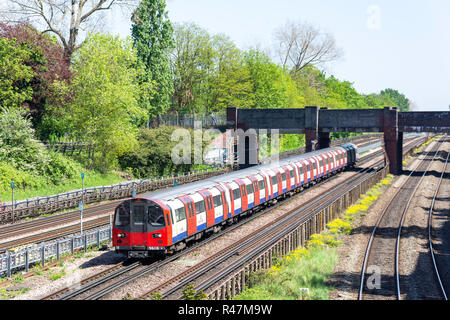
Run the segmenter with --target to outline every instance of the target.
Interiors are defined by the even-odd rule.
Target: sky
[[[332,0],[219,0],[167,0],[167,8],[170,20],[175,23],[194,22],[212,34],[223,33],[227,35],[243,50],[257,45],[262,48],[273,48],[274,43],[273,32],[288,21],[306,21],[335,36],[337,45],[344,53],[341,59],[327,65],[325,71],[341,80],[351,81],[358,92],[366,94],[378,92],[386,88],[394,88],[406,95],[413,103],[413,111],[448,111],[450,103],[450,0],[408,1],[404,0],[388,1],[345,0],[340,1]],[[109,14],[108,32],[129,36],[131,25],[129,17],[116,11]]]

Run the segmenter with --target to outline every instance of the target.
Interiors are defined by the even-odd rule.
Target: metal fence
[[[204,170],[197,170],[192,172],[162,177],[155,177],[144,179],[129,181],[129,182],[106,186],[86,188],[84,190],[80,189],[68,192],[50,196],[40,197],[18,201],[14,201],[14,216],[13,218],[12,202],[6,202],[0,206],[0,222],[4,223],[27,217],[30,217],[42,214],[55,212],[63,209],[74,208],[78,206],[79,202],[83,199],[84,204],[92,203],[107,200],[113,200],[131,197],[135,191],[137,194],[174,186],[176,181],[180,185],[186,183],[203,179],[216,175],[228,172],[229,168],[212,167]]]
[[[227,124],[227,119],[226,114],[220,114],[214,114],[215,119],[213,119],[212,115],[204,114],[205,115],[193,114],[170,114],[158,115],[158,125],[176,126],[188,128],[194,128],[194,121],[200,121],[203,128],[207,127],[226,126]]]
[[[107,226],[91,231],[80,234],[67,238],[38,244],[12,251],[7,251],[4,253],[0,254],[0,275],[10,278],[13,270],[24,270],[28,272],[31,265],[38,263],[43,267],[47,261],[59,260],[64,255],[69,253],[72,254],[77,250],[82,250],[87,251],[87,248],[94,245],[100,248],[100,244],[104,242],[108,242],[112,240],[111,226]]]
[[[48,142],[44,144],[47,149],[53,151],[60,152],[64,154],[73,155],[74,153],[78,153],[79,154],[83,151],[84,151],[89,154],[90,159],[95,151],[95,144],[87,143],[88,142],[83,142],[77,141],[79,142],[62,142],[50,143]]]

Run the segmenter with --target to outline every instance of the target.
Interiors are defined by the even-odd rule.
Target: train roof
[[[294,162],[327,152],[339,149],[342,146],[336,146],[304,154],[291,156],[280,161],[256,166],[212,177],[198,181],[185,184],[152,192],[142,195],[143,198],[151,198],[159,200],[164,200],[166,201],[174,199],[182,195],[191,194],[201,190],[211,188],[221,183],[231,182],[237,179],[246,177],[257,174],[261,171],[279,167]]]

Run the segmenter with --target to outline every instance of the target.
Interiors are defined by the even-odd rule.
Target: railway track
[[[196,290],[201,291],[205,291],[222,279],[244,265],[269,248],[280,239],[306,221],[322,209],[363,181],[371,176],[377,171],[370,169],[366,169],[357,176],[342,184],[337,190],[333,190],[319,196],[308,202],[306,206],[298,207],[291,210],[279,217],[275,223],[271,223],[262,227],[241,239],[237,245],[223,249],[180,274],[172,278],[155,288],[141,296],[140,299],[147,299],[151,298],[153,294],[157,292],[165,299],[180,299],[182,296],[180,292],[188,283],[195,283]]]
[[[87,279],[83,280],[78,289],[74,290],[69,287],[63,289],[44,298],[45,299],[73,299],[82,297],[82,299],[99,299],[106,295],[110,292],[140,277],[145,274],[150,272],[171,261],[178,259],[177,254],[164,260],[154,262],[149,266],[143,266],[138,263],[132,264],[125,268],[122,262],[119,267],[115,266],[105,271]],[[417,147],[421,143],[423,143],[422,139],[420,142],[416,140],[407,144],[405,147],[405,154],[410,149]],[[363,162],[367,162],[379,156],[379,152],[366,157],[365,157]],[[240,223],[230,226],[229,231],[240,226]],[[360,171],[362,174],[367,173],[370,169],[367,168]],[[269,208],[269,210],[273,209],[284,202],[281,202]],[[258,215],[266,212],[262,212],[251,216],[253,218],[257,218]],[[355,173],[353,179],[357,179],[358,173]],[[193,247],[186,250],[192,250],[196,248],[196,246]],[[99,287],[104,287],[103,289],[95,291]],[[188,251],[184,251],[179,254],[186,254]],[[249,219],[247,219],[241,223],[247,223]],[[203,242],[198,244],[201,245],[206,244]],[[216,236],[220,236],[224,233],[221,233]],[[212,241],[214,237],[210,237]],[[382,160],[378,163],[381,164]],[[325,181],[331,181],[329,179]]]
[[[450,152],[448,152],[442,172],[440,176],[439,182],[434,193],[432,201],[429,212],[427,226],[428,243],[430,255],[432,260],[434,273],[439,284],[439,287],[441,291],[442,296],[444,300],[448,300],[448,295],[444,286],[439,268],[436,257],[434,253],[433,243],[432,238],[432,220],[434,208],[435,203],[437,198],[440,193],[441,187],[442,182],[446,172],[449,158]]]
[[[186,284],[197,278],[202,276],[210,270],[216,268],[218,264],[222,263],[237,255],[244,257],[240,263],[245,263],[249,257],[259,253],[261,248],[265,248],[267,244],[273,243],[268,239],[271,238],[275,241],[277,237],[272,235],[276,229],[284,228],[284,232],[287,232],[298,224],[303,222],[331,201],[349,190],[366,178],[370,177],[376,171],[370,168],[364,168],[346,181],[347,188],[340,186],[337,196],[335,191],[331,191],[316,197],[305,207],[301,209],[297,208],[284,215],[281,222],[277,219],[276,225],[265,226],[259,230],[246,237],[247,240],[241,240],[240,244],[230,249],[223,250],[191,268],[187,272],[178,275],[156,288],[143,295],[141,299],[151,297],[153,293],[165,291],[161,297],[169,297],[179,290]],[[155,270],[173,260],[162,261],[143,269],[139,272],[117,282],[113,286],[100,290],[85,299],[92,300],[103,298],[115,290]],[[214,283],[218,275],[211,277],[208,282],[202,284],[202,287]],[[241,264],[236,263],[234,268],[225,268],[226,270],[231,271]],[[377,156],[374,155],[366,158],[366,162]],[[279,237],[283,235],[283,231],[276,233]],[[416,146],[418,144],[410,143],[408,147]],[[381,165],[383,161],[379,161],[376,165]],[[293,223],[293,219],[297,219],[297,224]],[[260,238],[259,242],[254,238]],[[252,216],[253,219],[258,216]],[[234,225],[236,228],[240,225]],[[309,210],[310,214],[306,214]]]
[[[222,233],[215,234],[181,252],[162,260],[154,262],[148,266],[143,266],[139,264],[134,264],[126,269],[122,268],[118,269],[115,266],[91,278],[85,280],[80,288],[71,291],[69,286],[44,298],[45,300],[56,299],[77,299],[81,298],[88,300],[98,299],[134,280],[168,263],[177,259],[182,255],[184,255],[209,242],[223,235],[223,231]],[[225,232],[230,232],[248,222],[257,218],[261,215],[266,213],[284,204],[284,202],[279,202],[271,206],[243,219],[236,223],[226,228]],[[313,189],[321,184],[330,181],[330,178],[310,188]],[[370,168],[360,169],[360,173],[367,172]],[[291,199],[300,196],[300,193],[291,197]],[[125,273],[132,273],[125,277]]]
[[[73,211],[61,214],[5,226],[0,228],[0,253],[8,249],[26,245],[32,243],[40,243],[45,241],[49,241],[68,236],[78,232],[79,228],[80,215],[79,211]],[[83,227],[86,231],[105,226],[110,223],[110,218],[104,215],[111,212],[121,200],[117,200],[111,202],[87,208],[84,210],[83,217],[85,220]],[[381,150],[362,158],[358,164],[364,164],[382,154]],[[413,138],[412,141],[405,145],[405,150],[409,150],[412,145],[416,145],[424,138]],[[103,216],[103,217],[96,218],[96,216]],[[63,227],[59,226],[66,225]]]
[[[402,228],[410,203],[438,152],[442,141],[434,145],[431,149],[415,168],[409,174],[380,214],[372,230],[367,246],[363,261],[358,296],[358,300],[367,299],[400,299],[401,294],[399,268],[400,239],[402,232]],[[368,283],[364,281],[371,276]]]

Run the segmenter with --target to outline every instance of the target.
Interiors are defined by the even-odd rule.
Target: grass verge
[[[250,275],[250,285],[233,299],[237,300],[329,300],[329,292],[334,289],[327,282],[339,260],[337,247],[342,245],[341,238],[353,232],[353,224],[356,218],[364,216],[369,208],[381,195],[384,187],[391,184],[393,176],[389,175],[374,186],[355,204],[348,208],[342,217],[327,224],[327,230],[319,234],[312,235],[305,248],[300,247],[286,256],[276,258],[271,269],[255,272]]]

